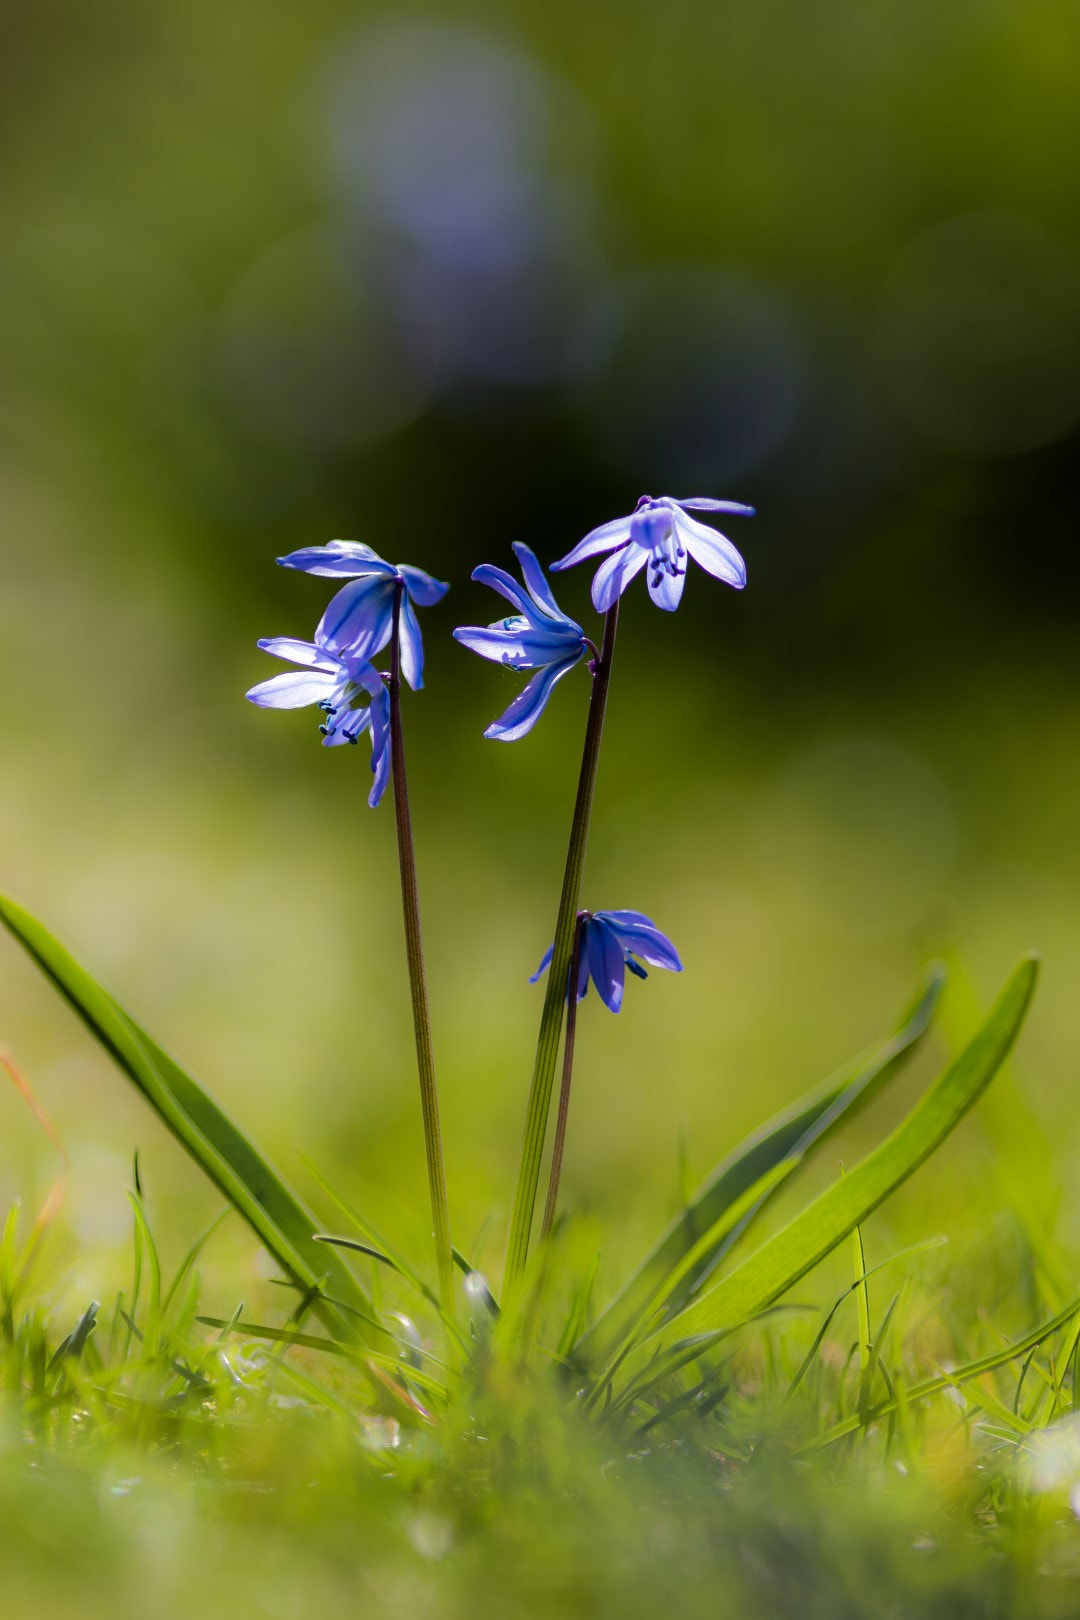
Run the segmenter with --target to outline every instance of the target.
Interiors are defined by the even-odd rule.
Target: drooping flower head
[[[386,563],[372,548],[356,542],[336,540],[324,546],[302,548],[278,560],[279,564],[318,576],[351,580],[330,601],[316,632],[316,642],[335,653],[349,653],[370,661],[387,645],[392,633],[394,600],[399,581],[403,587],[400,620],[401,672],[413,691],[422,689],[424,656],[421,632],[413,606],[432,607],[450,588],[414,566]]]
[[[678,498],[642,496],[634,513],[596,527],[551,568],[557,571],[603,553],[611,553],[599,567],[592,584],[592,600],[597,610],[605,614],[631,581],[647,565],[647,584],[652,601],[663,610],[675,611],[681,599],[689,556],[713,576],[740,590],[746,585],[746,565],[737,549],[724,535],[691,517],[686,509],[754,516],[753,507],[709,497]]]
[[[320,727],[325,747],[357,743],[361,733],[370,730],[372,746],[371,766],[375,779],[368,800],[373,809],[379,802],[389,779],[391,764],[389,698],[382,679],[368,661],[352,653],[338,654],[319,641],[310,643],[286,637],[260,639],[258,648],[304,667],[276,675],[250,689],[245,696],[256,705],[265,708],[296,708],[317,705],[327,716]]]
[[[615,1014],[621,1009],[626,969],[644,980],[648,975],[638,958],[653,965],[677,972],[683,971],[683,965],[672,943],[647,916],[634,910],[579,912],[580,939],[577,1001],[584,999],[591,978],[605,1006]],[[537,983],[550,964],[554,947],[549,947],[530,983]]]
[[[521,566],[525,589],[501,568],[484,564],[473,570],[472,579],[496,590],[516,608],[518,612],[486,627],[467,626],[454,629],[454,638],[479,655],[518,671],[537,671],[502,715],[485,730],[484,737],[507,741],[517,740],[531,730],[542,712],[556,683],[582,659],[591,645],[580,626],[560,610],[537,559],[529,547],[519,542],[512,546]]]

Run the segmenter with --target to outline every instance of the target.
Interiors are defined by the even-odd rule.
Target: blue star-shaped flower
[[[648,975],[637,958],[675,972],[683,972],[683,965],[672,943],[646,915],[635,911],[616,910],[579,913],[581,931],[577,993],[578,1002],[584,998],[591,977],[604,1004],[615,1014],[622,1005],[626,969],[644,980]],[[547,969],[554,952],[550,946],[530,982],[535,984]]]
[[[368,801],[373,808],[379,803],[389,779],[391,764],[389,698],[382,680],[368,661],[352,653],[338,654],[319,641],[311,643],[286,637],[262,638],[257,645],[266,652],[305,667],[276,675],[250,689],[245,696],[257,706],[269,708],[297,708],[316,705],[327,714],[321,729],[325,747],[357,742],[361,733],[370,729],[372,745],[371,764],[375,779]]]
[[[612,553],[599,567],[592,584],[592,600],[597,610],[606,613],[640,570],[648,565],[648,588],[655,605],[670,612],[679,607],[689,556],[708,572],[739,590],[746,585],[746,565],[734,545],[724,536],[688,515],[686,508],[746,516],[755,515],[753,507],[709,497],[678,498],[643,496],[633,514],[607,522],[588,533],[567,555],[551,566],[556,572],[608,551]]]
[[[508,599],[519,612],[485,627],[467,626],[454,629],[454,638],[479,655],[517,670],[538,671],[502,715],[485,730],[484,737],[507,741],[517,740],[531,730],[545,707],[554,685],[583,658],[592,645],[580,626],[560,611],[535,555],[527,545],[519,542],[512,547],[520,563],[526,590],[501,568],[481,564],[472,574],[473,580],[490,586]]]
[[[424,655],[421,635],[413,604],[424,607],[435,605],[450,588],[414,566],[389,564],[369,547],[356,542],[336,540],[325,546],[302,548],[278,560],[280,565],[319,576],[352,580],[333,596],[316,631],[316,642],[332,651],[353,654],[370,661],[388,644],[392,631],[394,598],[399,581],[404,587],[400,618],[401,672],[413,691],[422,689]]]

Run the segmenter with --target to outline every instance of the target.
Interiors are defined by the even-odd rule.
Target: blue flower
[[[521,566],[525,590],[503,570],[486,564],[474,569],[473,580],[486,584],[507,598],[519,612],[486,627],[466,626],[453,630],[454,637],[472,651],[515,670],[538,671],[500,717],[484,731],[487,738],[513,742],[528,733],[539,718],[556,683],[593,647],[580,626],[560,611],[533,551],[521,542],[512,546]]]
[[[363,543],[335,540],[325,546],[303,548],[277,560],[280,565],[319,576],[351,579],[331,600],[317,629],[316,642],[333,652],[353,654],[370,661],[386,646],[391,637],[395,591],[400,580],[404,586],[400,619],[401,671],[412,690],[422,689],[424,655],[421,635],[413,604],[425,607],[435,605],[450,587],[415,567],[389,564]]]
[[[613,553],[600,566],[592,583],[592,600],[597,610],[605,614],[640,570],[648,564],[648,588],[655,605],[672,612],[678,607],[684,586],[688,555],[708,572],[737,589],[745,587],[746,571],[742,556],[726,537],[688,515],[686,508],[748,516],[755,515],[752,507],[708,497],[682,498],[642,496],[634,513],[598,526],[551,568],[558,571],[605,552]]]
[[[581,932],[577,994],[578,1002],[584,998],[591,977],[604,1004],[615,1014],[622,1004],[626,968],[644,980],[648,975],[637,958],[675,972],[683,972],[683,965],[672,943],[647,916],[635,910],[579,912]],[[554,947],[549,947],[530,983],[536,983],[550,965]]]
[[[337,654],[318,641],[310,643],[286,637],[260,639],[258,648],[304,667],[300,670],[281,673],[251,688],[245,696],[257,706],[268,708],[295,708],[317,705],[327,716],[321,727],[325,747],[357,742],[361,734],[370,728],[372,745],[371,766],[375,779],[368,801],[373,808],[379,803],[389,779],[391,763],[389,697],[381,678],[368,661],[353,654]]]

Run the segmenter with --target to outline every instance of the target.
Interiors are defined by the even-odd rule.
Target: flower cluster
[[[326,716],[320,728],[325,746],[356,744],[365,731],[371,736],[373,782],[368,804],[378,805],[391,775],[390,702],[383,679],[371,663],[392,637],[396,596],[400,594],[399,623],[401,674],[415,691],[423,686],[423,643],[413,604],[428,606],[440,600],[449,587],[414,567],[387,563],[368,546],[336,540],[325,547],[306,547],[278,560],[280,565],[320,576],[351,580],[330,601],[311,642],[285,637],[263,638],[257,646],[302,668],[275,676],[251,688],[245,696],[257,706],[277,708],[318,707]]]

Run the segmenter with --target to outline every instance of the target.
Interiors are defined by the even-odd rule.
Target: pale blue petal
[[[744,560],[733,544],[723,535],[680,511],[676,518],[678,533],[691,557],[706,571],[737,589],[743,588],[746,583],[746,569]]]
[[[630,527],[633,514],[604,523],[592,530],[565,556],[550,565],[553,572],[566,569],[584,560],[622,544],[630,538]]]
[[[367,706],[344,711],[338,711],[328,719],[322,745],[330,747],[356,743],[360,735],[368,728],[371,718]]]
[[[677,506],[698,510],[713,511],[742,516],[751,517],[755,515],[755,508],[741,503],[705,497],[678,498],[669,497]]]
[[[420,627],[412,604],[407,594],[402,594],[399,632],[401,672],[408,685],[416,692],[423,688],[424,651]]]
[[[449,584],[438,581],[422,570],[410,565],[398,565],[397,571],[405,581],[408,594],[414,603],[422,607],[433,606],[443,598],[449,589]]]
[[[508,627],[502,621],[487,627],[465,626],[453,630],[453,638],[480,656],[515,669],[538,668],[554,662],[561,662],[584,646],[584,636],[567,629],[536,630]]]
[[[500,717],[485,730],[484,737],[509,742],[518,740],[530,731],[542,713],[555,684],[580,661],[582,651],[562,664],[552,664],[538,671]]]
[[[343,587],[331,600],[316,631],[316,641],[334,651],[366,659],[373,658],[391,638],[394,588],[393,576],[381,575],[360,579]]]
[[[281,673],[255,686],[246,693],[247,699],[260,707],[281,708],[299,708],[331,699],[338,685],[338,677],[329,673],[311,670]]]
[[[385,690],[382,678],[369,661],[350,652],[342,655],[342,662],[350,680],[367,692],[371,697]]]
[[[325,650],[312,643],[287,637],[261,638],[257,644],[260,649],[280,658],[316,669],[336,673],[339,668],[339,661]]]
[[[647,550],[633,543],[628,543],[601,564],[592,582],[591,593],[594,606],[599,612],[606,613],[647,561],[649,554]]]
[[[658,575],[651,565],[648,574],[648,587],[650,596],[656,606],[667,611],[675,611],[679,605],[686,579],[685,571],[672,575],[666,568]]]
[[[524,617],[530,621],[534,620],[536,615],[535,604],[523,588],[508,573],[494,565],[483,564],[474,569],[471,578],[476,582],[489,586],[510,601]]]
[[[277,560],[279,565],[324,577],[338,577],[365,576],[374,574],[393,575],[395,571],[392,565],[384,561],[369,547],[354,542],[335,542],[327,546],[301,548]]]
[[[567,617],[560,610],[545,576],[543,570],[531,548],[521,542],[515,542],[512,548],[520,564],[524,581],[534,601],[542,611],[559,620],[563,620]]]

